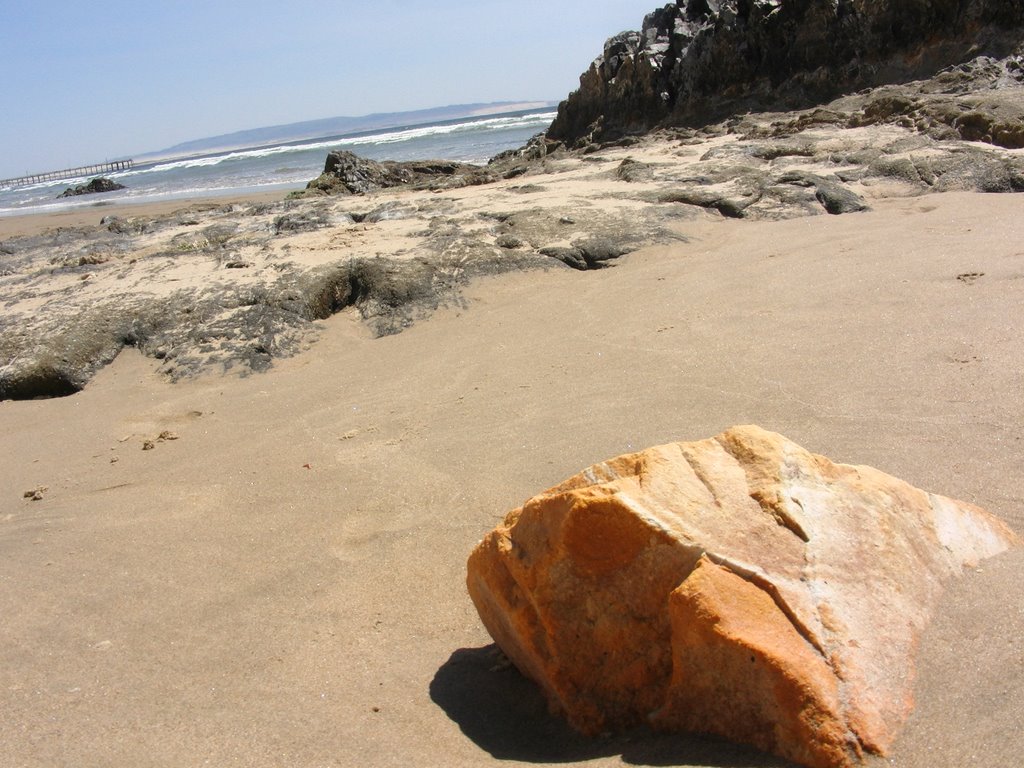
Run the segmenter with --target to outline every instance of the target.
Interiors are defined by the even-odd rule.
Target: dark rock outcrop
[[[582,271],[603,268],[610,262],[630,252],[632,248],[629,244],[605,239],[594,239],[575,243],[570,247],[553,246],[540,249],[541,254],[557,260],[575,269]]]
[[[68,188],[57,197],[62,198],[121,190],[126,188],[125,186],[105,177],[97,177],[82,185]]]
[[[984,55],[1008,57],[1020,43],[1024,14],[1023,0],[698,0],[678,0],[646,16],[640,32],[624,32],[606,41],[604,52],[580,78],[580,88],[563,102],[546,137],[576,148],[665,125],[702,126],[739,112],[806,108],[863,88],[932,77],[943,69]],[[988,140],[1007,146],[1018,146],[1024,133],[1018,109],[1008,116],[983,110],[976,117],[954,109],[948,123],[959,122],[962,138]],[[1010,80],[1023,81],[1019,54],[1006,72]],[[878,106],[901,113],[914,104]]]
[[[375,190],[404,186],[420,187],[431,186],[453,187],[484,183],[494,179],[478,166],[451,161],[408,161],[404,162],[388,161],[379,162],[361,157],[349,151],[336,151],[329,154],[322,174],[308,184],[306,190],[299,194],[366,194]]]

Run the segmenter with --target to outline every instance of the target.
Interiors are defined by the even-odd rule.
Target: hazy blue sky
[[[561,99],[578,85],[578,76],[600,51],[604,39],[624,29],[639,29],[644,15],[661,4],[655,0],[409,0],[289,0],[285,2],[217,0],[137,0],[39,1],[0,0],[0,69],[3,73],[3,115],[0,121],[0,177],[79,165],[163,148],[187,140],[249,128],[334,116],[410,110],[450,104],[507,100]]]

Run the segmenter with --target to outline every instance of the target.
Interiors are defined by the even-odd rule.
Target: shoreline
[[[108,216],[156,217],[172,213],[178,210],[206,203],[225,205],[249,202],[264,203],[283,200],[292,189],[301,189],[305,186],[289,186],[283,189],[278,188],[272,191],[250,192],[227,191],[221,194],[198,195],[154,201],[97,201],[93,203],[84,202],[80,205],[63,210],[53,210],[0,215],[0,239],[31,236],[59,227],[74,227],[99,225],[101,219]]]
[[[519,147],[551,121],[536,121],[548,107],[480,115],[468,115],[444,120],[322,136],[287,138],[237,147],[210,147],[183,155],[149,156],[137,162],[132,170],[114,173],[113,178],[129,188],[110,197],[109,205],[162,205],[163,201],[259,197],[278,190],[283,194],[301,189],[321,172],[326,155],[333,149],[350,149],[382,161],[397,153],[397,158],[460,159],[480,165],[496,154]],[[106,195],[87,196],[101,199],[80,198],[59,199],[58,194],[74,180],[52,181],[45,191],[32,192],[32,187],[0,190],[5,202],[0,208],[0,224],[7,218],[50,213],[63,215],[74,209],[85,209],[107,205]],[[454,145],[448,137],[451,127],[468,129]],[[32,231],[34,227],[22,227],[12,231]],[[156,170],[157,176],[145,175]]]

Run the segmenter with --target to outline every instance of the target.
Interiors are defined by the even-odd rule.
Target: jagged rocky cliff
[[[571,147],[645,131],[662,125],[701,126],[738,112],[754,110],[785,110],[809,107],[862,88],[931,77],[944,68],[986,55],[1000,60],[1018,51],[1024,24],[1024,0],[679,0],[646,16],[640,32],[624,32],[606,41],[603,53],[580,78],[580,87],[562,103],[547,136]],[[1011,64],[1010,77],[1024,78],[1019,55]]]

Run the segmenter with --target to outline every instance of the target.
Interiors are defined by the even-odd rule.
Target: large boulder
[[[517,667],[541,686],[553,710],[590,735],[647,722],[659,728],[716,733],[812,767],[852,766],[868,753],[885,754],[912,707],[913,658],[918,637],[934,611],[944,583],[963,569],[1020,542],[1006,526],[980,508],[920,490],[870,467],[835,464],[774,433],[748,426],[733,428],[709,440],[659,446],[597,464],[524,503],[478,545],[468,562],[468,590],[489,633]]]
[[[603,53],[580,78],[580,87],[561,104],[547,137],[571,146],[612,139],[661,125],[704,125],[743,111],[805,108],[866,87],[930,77],[944,68],[984,54],[1006,56],[1021,42],[1024,0],[720,0],[678,0],[647,15],[639,32],[624,32],[606,41]]]
[[[478,166],[453,161],[437,160],[409,161],[376,161],[361,157],[349,151],[341,150],[328,153],[323,173],[307,185],[306,192],[333,194],[365,194],[382,189],[405,186],[449,186],[453,187],[484,183],[493,179]]]

